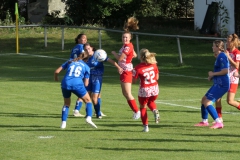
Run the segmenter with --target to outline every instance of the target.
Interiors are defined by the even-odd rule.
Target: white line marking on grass
[[[37,138],[42,139],[50,139],[54,137],[55,136],[40,136]]]
[[[174,74],[164,72],[160,72],[160,73],[171,76],[182,77],[190,78],[197,79],[208,79],[206,78],[199,77],[193,76],[188,76],[184,75]]]
[[[16,53],[6,53],[4,54],[0,54],[0,56],[12,55],[16,55]]]
[[[165,102],[162,102],[158,100],[155,102],[158,103],[172,106],[176,106],[185,108],[189,108],[197,110],[201,109],[196,107],[190,106],[188,106],[177,104]]]
[[[65,61],[68,59],[62,58],[61,58],[50,56],[39,55],[35,55],[23,53],[18,53],[21,55],[25,55],[37,57],[44,58],[49,58],[56,59],[65,60]]]
[[[177,104],[172,103],[162,102],[158,100],[157,100],[154,102],[161,104],[163,104],[171,106],[175,106],[180,107],[193,109],[198,110],[202,109],[199,107],[189,106]],[[228,114],[239,115],[239,113],[233,112],[223,112],[221,113]]]
[[[30,54],[24,53],[17,53],[19,54],[15,53],[7,53],[5,54],[0,54],[0,56],[9,55],[17,55],[30,56],[43,58],[47,58],[58,59],[67,61],[69,59],[55,57],[51,56],[39,55]]]

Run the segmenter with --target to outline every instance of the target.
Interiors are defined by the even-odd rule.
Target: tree
[[[5,19],[8,11],[10,12],[11,17],[15,17],[15,3],[19,2],[17,1],[19,0],[0,0],[0,19],[3,20]]]

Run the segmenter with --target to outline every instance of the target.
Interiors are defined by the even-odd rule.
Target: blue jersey
[[[75,46],[74,47],[71,52],[70,59],[72,59],[77,58],[80,54],[84,52],[84,45],[82,44],[78,44]]]
[[[104,67],[103,62],[98,62],[94,57],[94,55],[90,57],[86,63],[87,63],[87,64],[90,68],[90,74],[93,75],[100,75],[102,76],[104,72]],[[105,61],[107,61],[108,57],[107,57]]]
[[[226,57],[225,53],[221,52],[217,57],[214,65],[214,72],[218,72],[222,70],[223,69],[228,69],[229,67],[229,62],[227,56]],[[213,77],[214,84],[220,85],[221,86],[228,87],[230,84],[229,76],[227,73],[226,75],[216,76]]]
[[[62,88],[64,88],[70,90],[75,90],[79,88],[79,86],[84,86],[83,79],[84,78],[89,78],[90,74],[90,69],[86,63],[84,61],[80,60],[78,61],[69,63],[68,61],[63,64],[62,63],[62,67],[65,71],[66,68],[66,73],[63,79],[61,84]]]

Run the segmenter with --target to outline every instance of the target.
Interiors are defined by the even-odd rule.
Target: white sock
[[[207,123],[208,121],[208,119],[202,119],[202,122]]]

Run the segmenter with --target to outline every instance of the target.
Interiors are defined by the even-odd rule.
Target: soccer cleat
[[[101,112],[101,116],[103,117],[108,115],[103,114],[103,112]],[[93,114],[96,115],[96,112]]]
[[[103,116],[103,117],[108,115],[103,114],[103,112],[101,112],[101,116]]]
[[[95,128],[97,128],[97,126],[92,122],[91,117],[88,116],[86,119],[86,123],[90,125]]]
[[[73,115],[75,117],[85,117],[85,115],[82,115],[82,114],[78,112],[74,112]]]
[[[207,122],[200,122],[194,125],[195,126],[200,127],[205,126],[209,126],[209,123]]]
[[[223,123],[221,122],[215,122],[217,123],[213,124],[214,125],[209,128],[213,129],[220,129],[224,127]]]
[[[159,123],[160,119],[160,115],[158,110],[156,109],[154,110],[153,111],[154,116],[155,120],[155,123]]]
[[[102,119],[102,116],[96,116],[97,119]]]
[[[61,129],[65,129],[66,127],[66,121],[62,121],[62,123],[60,127]]]
[[[137,111],[137,112],[133,114],[133,119],[137,120],[138,119],[140,118],[140,111]]]
[[[149,130],[148,125],[144,125],[144,129],[141,131],[145,132],[149,132]]]

